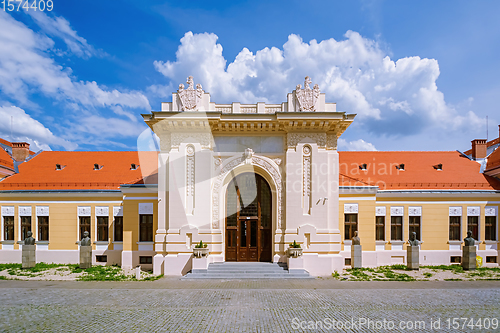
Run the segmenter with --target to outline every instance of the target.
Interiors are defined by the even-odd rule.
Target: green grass
[[[444,279],[444,281],[464,281],[462,279],[458,278],[451,278],[447,279]]]
[[[0,264],[0,271],[6,270],[9,269],[21,269],[21,264],[14,263],[12,264]]]
[[[84,272],[77,280],[84,281],[121,281],[130,280],[131,278],[123,274],[121,268],[117,266],[93,266],[87,269],[83,270],[76,268],[72,271],[76,273],[79,272]]]
[[[422,274],[427,278],[429,278],[433,276],[433,274],[429,272],[424,273]]]
[[[462,266],[460,265],[456,265],[456,264],[454,265],[446,265],[428,266],[422,266],[419,268],[426,268],[434,270],[432,271],[443,270],[450,270],[454,272],[455,273],[463,273],[464,271]]]
[[[336,271],[335,270],[332,274],[332,277],[335,279],[340,279],[340,274]]]

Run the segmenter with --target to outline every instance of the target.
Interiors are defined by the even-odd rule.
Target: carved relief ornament
[[[309,86],[312,82],[310,78],[306,75],[304,83],[304,89],[302,89],[300,83],[296,88],[295,93],[298,103],[300,111],[316,111],[316,103],[318,99],[320,94],[320,90],[318,85],[316,83],[312,89]]]
[[[327,137],[326,133],[288,133],[287,136],[287,146],[290,148],[295,148],[299,142],[306,138],[308,138],[315,142],[319,147],[326,147]]]
[[[173,147],[179,147],[181,143],[186,143],[199,142],[203,149],[211,149],[213,142],[213,138],[211,132],[199,132],[189,133],[181,132],[183,133],[172,132],[171,135],[170,145]],[[191,142],[186,142],[187,138],[192,138]]]
[[[201,99],[203,94],[203,90],[201,84],[197,84],[195,90],[194,85],[193,77],[189,76],[187,80],[188,86],[185,90],[184,88],[184,84],[179,84],[178,95],[181,102],[182,110],[185,111],[197,111],[199,102]]]

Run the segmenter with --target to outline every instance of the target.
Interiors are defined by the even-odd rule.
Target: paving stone
[[[32,332],[36,331],[57,332],[281,332],[328,332],[337,331],[324,327],[316,330],[294,329],[293,322],[325,322],[326,318],[348,322],[363,319],[393,321],[397,325],[402,321],[424,321],[427,327],[413,332],[430,332],[430,320],[440,318],[442,326],[440,332],[453,332],[457,331],[443,326],[447,318],[500,318],[500,283],[495,282],[487,283],[413,283],[353,283],[319,279],[288,281],[261,280],[205,281],[188,281],[177,279],[164,279],[154,282],[101,283],[95,282],[44,282],[0,281],[0,332]],[[347,332],[379,332],[385,330],[356,328]],[[396,328],[390,332],[405,332],[409,330]]]

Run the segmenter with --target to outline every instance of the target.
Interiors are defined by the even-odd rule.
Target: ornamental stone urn
[[[289,249],[288,247],[288,253],[289,257],[293,258],[297,258],[303,255],[303,249],[301,248],[294,248],[290,247]]]
[[[195,248],[194,247],[193,252],[195,258],[200,258],[208,256],[209,252],[209,249],[207,248]]]

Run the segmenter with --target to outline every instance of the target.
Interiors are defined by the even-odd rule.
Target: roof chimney
[[[30,144],[25,142],[13,142],[12,145],[12,156],[15,161],[20,162],[25,161],[29,156],[29,148]]]
[[[476,139],[471,141],[472,145],[472,158],[475,160],[485,158],[487,153],[487,146],[486,139]]]

